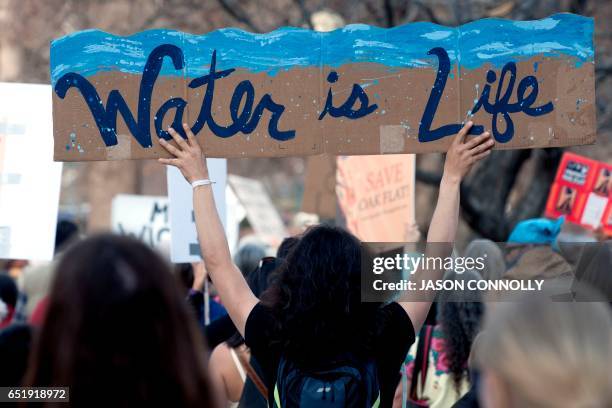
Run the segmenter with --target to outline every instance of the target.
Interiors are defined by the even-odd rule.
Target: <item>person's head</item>
[[[461,383],[467,375],[466,369],[473,341],[480,330],[481,322],[484,312],[484,305],[480,296],[472,294],[468,296],[465,292],[457,291],[444,292],[438,304],[438,321],[441,325],[445,341],[448,365],[455,389],[460,392]],[[466,282],[483,279],[476,271],[467,271],[461,274],[452,273],[454,279]]]
[[[483,269],[477,272],[486,280],[493,280],[500,279],[506,270],[506,267],[503,253],[497,244],[491,240],[483,239],[475,239],[469,243],[465,251],[465,257],[475,259],[480,258],[480,259],[484,265]]]
[[[8,275],[0,273],[0,328],[7,326],[11,321],[13,317],[18,295],[18,289],[13,279]]]
[[[2,363],[2,369],[0,369],[0,384],[3,386],[20,386],[27,366],[28,357],[30,353],[32,330],[27,324],[13,324],[0,331],[0,360]]]
[[[162,258],[140,241],[126,236],[99,235],[80,242],[70,247],[61,258],[49,297],[48,309],[36,343],[25,381],[29,386],[69,385],[71,402],[75,405],[86,405],[95,397],[97,405],[134,406],[152,404],[184,406],[205,406],[211,401],[205,368],[205,356],[201,339],[185,303],[179,293],[176,281]],[[113,389],[112,393],[99,393],[100,389]]]
[[[358,239],[342,228],[322,225],[318,225],[307,230],[290,252],[286,260],[280,265],[278,277],[263,298],[276,312],[281,343],[288,354],[296,358],[308,358],[304,354],[304,349],[311,349],[318,344],[325,346],[320,349],[333,351],[354,343],[356,339],[367,341],[366,335],[358,332],[366,326],[373,326],[367,314],[377,309],[378,304],[361,302],[361,247]]]
[[[190,289],[193,287],[194,279],[194,274],[193,267],[191,263],[181,263],[179,264],[175,264],[173,269],[176,277],[178,281],[181,294],[188,294]]]
[[[512,302],[497,303],[487,315],[483,331],[479,337],[475,351],[475,361],[482,375],[481,400],[485,408],[495,407],[503,408],[526,407],[553,408],[607,407],[612,406],[612,377],[609,372],[612,362],[612,316],[607,304],[591,302],[553,302],[545,298],[534,296]]]
[[[79,229],[78,225],[72,221],[63,219],[58,221],[56,226],[55,247],[55,253],[62,251],[69,244],[78,237]]]
[[[290,252],[296,246],[300,239],[296,236],[292,236],[284,239],[278,247],[276,257],[282,260],[286,259]]]
[[[262,258],[266,257],[266,249],[264,245],[255,241],[246,243],[240,246],[234,257],[234,262],[238,267],[244,276],[246,276],[251,272],[257,268]]]

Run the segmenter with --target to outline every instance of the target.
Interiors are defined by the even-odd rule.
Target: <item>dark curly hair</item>
[[[262,301],[273,310],[277,324],[275,332],[271,334],[273,341],[281,346],[287,356],[297,363],[305,363],[314,355],[309,355],[310,350],[316,351],[316,358],[333,357],[346,351],[350,351],[356,354],[369,353],[374,333],[371,328],[376,324],[375,315],[381,304],[361,302],[361,243],[357,238],[342,228],[323,225],[318,225],[308,229],[289,253],[285,261],[279,265],[278,277],[262,297]]]
[[[455,292],[448,296],[443,296],[439,305],[439,311],[438,322],[441,324],[446,346],[446,350],[448,358],[448,365],[456,392],[459,394],[462,380],[467,376],[467,364],[471,349],[474,339],[480,330],[481,322],[484,311],[484,304],[478,301],[461,301],[462,298],[460,293]],[[469,271],[457,277],[460,279],[482,279],[477,273]]]

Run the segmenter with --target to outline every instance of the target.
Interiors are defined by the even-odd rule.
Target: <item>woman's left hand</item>
[[[183,124],[183,128],[187,136],[187,140],[183,139],[174,129],[169,128],[168,131],[176,143],[176,147],[160,137],[159,141],[161,146],[175,157],[168,159],[164,158],[157,159],[160,163],[177,167],[189,183],[202,179],[208,179],[208,171],[205,157],[199,143],[191,130],[187,124]]]

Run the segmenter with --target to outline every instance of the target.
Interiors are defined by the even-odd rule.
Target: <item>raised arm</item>
[[[462,180],[476,162],[487,156],[495,143],[488,132],[466,141],[467,135],[473,123],[469,121],[460,131],[454,139],[446,155],[443,177],[440,184],[437,202],[427,236],[426,257],[444,257],[451,256],[458,226],[460,197],[460,184]],[[401,297],[400,303],[412,321],[416,333],[418,333],[428,313],[436,291],[420,291],[416,293],[408,292]],[[420,287],[421,281],[443,279],[444,270],[420,269],[412,276],[411,281],[416,282],[416,288]]]
[[[245,325],[249,314],[258,301],[246,282],[242,274],[232,260],[225,233],[216,208],[211,185],[196,186],[193,191],[193,205],[198,238],[203,260],[207,270],[234,324],[240,333],[244,336]],[[176,147],[161,138],[159,143],[175,158],[165,159],[159,159],[160,163],[177,167],[189,183],[209,178],[205,157],[197,140],[187,125],[182,124],[187,135],[186,141],[173,129],[168,130],[177,145]]]

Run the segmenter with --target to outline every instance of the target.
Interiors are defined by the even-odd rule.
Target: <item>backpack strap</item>
[[[260,376],[259,376],[250,363],[245,357],[243,353],[237,353],[238,358],[241,364],[247,373],[247,376],[251,379],[261,395],[262,395],[267,402],[268,399],[268,390]]]
[[[420,398],[417,397],[417,388],[419,373],[421,376],[421,389],[424,389],[428,368],[429,359],[428,359],[430,348],[433,326],[429,325],[425,325],[420,332],[419,341],[417,348],[411,382],[409,397],[411,400],[416,401]]]
[[[275,404],[274,407],[277,408],[281,408],[280,396],[279,393],[277,384],[275,384],[274,389],[274,400]]]
[[[377,398],[372,406],[372,408],[379,408],[380,406],[380,390],[377,397]]]

